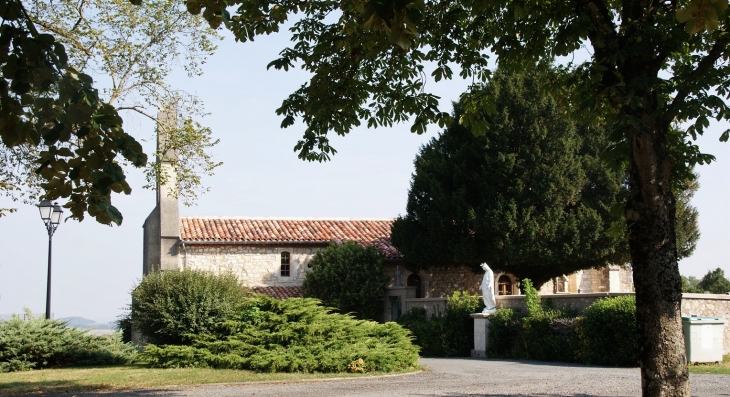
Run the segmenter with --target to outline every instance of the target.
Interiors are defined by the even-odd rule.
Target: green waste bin
[[[682,317],[683,330],[687,360],[691,363],[712,362],[723,362],[723,345],[724,327],[725,319],[718,317],[703,317],[693,316],[691,317]]]

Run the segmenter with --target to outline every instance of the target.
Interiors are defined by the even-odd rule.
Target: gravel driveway
[[[327,380],[297,381],[192,386],[148,389],[122,392],[75,394],[75,396],[122,397],[182,396],[197,397],[268,396],[314,396],[318,397],[361,396],[434,396],[451,397],[474,396],[640,396],[640,377],[638,369],[608,368],[550,363],[519,361],[466,359],[443,359],[425,358],[420,360],[429,370],[420,373],[372,378]],[[730,396],[730,375],[691,375],[692,396]]]

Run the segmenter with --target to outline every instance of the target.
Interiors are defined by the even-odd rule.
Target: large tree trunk
[[[652,125],[652,116],[644,115],[643,120],[648,128],[641,130],[632,129],[626,132],[630,155],[629,175],[630,193],[626,208],[626,216],[629,227],[629,240],[636,296],[642,387],[642,396],[647,397],[670,396],[690,396],[689,380],[680,313],[681,297],[681,280],[677,262],[675,228],[675,203],[670,184],[671,162],[666,149],[667,126]]]

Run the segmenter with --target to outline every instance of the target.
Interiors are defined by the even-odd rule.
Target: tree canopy
[[[180,193],[184,203],[191,204],[199,192],[207,190],[202,186],[201,176],[210,175],[220,163],[213,162],[207,150],[218,142],[211,137],[211,131],[195,121],[206,113],[198,98],[170,86],[165,80],[178,64],[192,76],[201,74],[201,65],[216,48],[213,41],[219,37],[201,18],[189,14],[184,7],[173,0],[151,1],[138,8],[123,0],[91,0],[79,2],[70,0],[2,0],[8,10],[15,8],[19,13],[16,19],[6,19],[2,26],[18,25],[32,37],[43,37],[56,48],[63,48],[63,57],[49,55],[42,63],[48,73],[53,69],[60,76],[71,70],[75,73],[87,73],[99,78],[94,89],[88,76],[88,84],[100,104],[114,110],[115,118],[131,112],[156,120],[157,108],[172,106],[178,111],[178,124],[168,127],[166,145],[161,151],[175,150],[178,154],[174,163]],[[39,139],[26,138],[27,132],[16,131],[20,139],[10,139],[13,128],[3,128],[3,143],[0,147],[0,192],[13,199],[35,204],[41,195],[51,199],[67,198],[72,218],[82,219],[87,211],[101,223],[122,222],[121,214],[111,204],[111,195],[106,192],[106,185],[115,186],[112,191],[129,193],[131,189],[126,182],[125,161],[115,157],[108,166],[98,161],[98,153],[90,163],[75,151],[85,136],[75,135],[79,127],[67,126],[69,137],[62,134],[59,140],[40,134]],[[93,192],[88,199],[72,193],[85,183],[82,179],[95,172],[101,179],[106,167],[113,171],[100,186],[100,192]],[[145,163],[139,157],[135,166],[147,165],[147,187],[154,188],[158,181],[163,182],[168,176],[161,172],[158,162]],[[46,96],[52,99],[61,92],[56,82],[25,94],[26,101],[35,96]],[[59,155],[45,154],[45,149],[52,147],[51,151],[65,147],[63,161],[51,160],[48,166],[41,165],[50,157]],[[6,81],[21,78],[26,71],[4,70]],[[8,56],[21,50],[20,39],[8,42]],[[112,150],[123,141],[110,140],[101,145],[104,150]],[[79,163],[89,163],[88,171],[83,171]],[[50,128],[47,121],[39,128]],[[34,103],[29,108],[41,111]],[[122,119],[116,128],[122,131]],[[3,111],[10,111],[9,107],[3,105]]]
[[[69,64],[65,47],[51,35],[40,33],[28,17],[27,11],[19,0],[1,0],[0,15],[3,19],[0,29],[0,65],[3,75],[0,81],[0,136],[4,145],[9,148],[28,147],[37,149],[35,170],[43,180],[42,186],[48,199],[69,198],[67,205],[73,217],[80,219],[87,213],[102,223],[121,222],[121,214],[111,203],[111,192],[130,194],[131,190],[120,164],[126,161],[137,167],[145,166],[147,158],[140,144],[122,129],[122,120],[115,108],[101,100],[90,76],[80,72]]]
[[[552,99],[541,94],[538,79],[535,75],[497,72],[482,92],[494,98],[496,112],[486,117],[487,132],[478,136],[457,122],[422,148],[415,161],[415,169],[409,193],[406,215],[397,219],[393,225],[392,240],[411,268],[468,264],[478,272],[480,262],[486,262],[493,268],[531,279],[539,286],[550,278],[587,268],[629,262],[628,246],[623,235],[614,236],[608,232],[614,219],[610,211],[625,200],[627,189],[624,184],[626,173],[621,167],[610,167],[599,158],[608,143],[607,131],[578,125],[565,116],[567,110]],[[463,113],[463,106],[456,104],[453,119],[458,120]]]

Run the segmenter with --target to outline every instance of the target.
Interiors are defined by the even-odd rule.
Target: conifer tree
[[[552,99],[542,96],[537,78],[524,74],[497,73],[484,90],[495,98],[496,112],[485,119],[488,129],[484,135],[476,136],[467,128],[455,122],[437,138],[421,149],[417,158],[405,215],[397,219],[393,227],[392,240],[411,268],[465,264],[478,271],[480,262],[487,262],[491,267],[531,279],[538,287],[550,278],[583,269],[628,261],[628,248],[623,235],[612,236],[607,233],[614,219],[610,210],[626,198],[625,172],[602,162],[599,156],[606,143],[606,132],[577,125],[564,116],[565,110]],[[457,103],[453,119],[459,120],[463,108]]]

